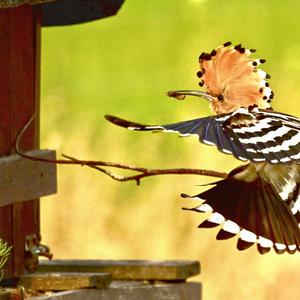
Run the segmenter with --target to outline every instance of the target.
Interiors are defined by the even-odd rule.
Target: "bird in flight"
[[[247,162],[231,171],[225,179],[212,183],[213,187],[206,191],[194,196],[182,194],[183,198],[193,198],[201,201],[199,205],[188,209],[197,212],[211,213],[198,227],[202,228],[221,227],[216,237],[219,240],[227,239],[238,235],[237,249],[244,250],[255,244],[261,254],[269,252],[272,248],[279,254],[286,252],[291,254],[300,251],[300,119],[290,115],[274,111],[270,105],[274,95],[268,83],[269,75],[258,67],[264,63],[265,59],[255,59],[251,57],[255,49],[248,49],[239,44],[235,46],[228,42],[207,53],[203,52],[199,57],[200,69],[197,74],[200,79],[199,85],[205,90],[181,90],[168,92],[169,96],[181,100],[189,95],[203,98],[209,101],[211,109],[216,115],[165,125],[146,125],[129,121],[110,115],[105,115],[106,119],[115,124],[132,130],[176,132],[183,136],[197,135],[201,143],[216,146],[221,152],[232,155],[239,160]]]

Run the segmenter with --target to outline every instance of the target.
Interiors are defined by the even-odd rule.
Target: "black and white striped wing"
[[[262,162],[266,161],[273,164],[282,163],[286,163],[294,161],[299,162],[300,160],[300,119],[292,116],[271,111],[256,109],[246,109],[242,108],[232,113],[234,114],[223,122],[222,127],[227,137],[239,148],[244,150],[244,155],[243,157],[253,162]]]
[[[117,117],[110,116],[106,116],[106,119],[115,124],[132,130],[145,131],[159,131],[176,132],[183,136],[197,135],[200,141],[209,145],[214,145],[221,151],[227,154],[231,154],[239,160],[256,162],[285,163],[293,161],[300,162],[300,120],[295,117],[271,111],[262,110],[255,108],[250,109],[240,108],[234,112],[190,120],[172,124],[164,125],[145,125],[124,120]]]
[[[243,148],[239,147],[236,147],[235,143],[231,141],[224,130],[222,125],[224,121],[231,115],[229,114],[225,115],[221,115],[218,119],[217,116],[212,116],[185,121],[180,122],[172,124],[162,125],[146,125],[130,121],[125,120],[114,116],[108,115],[105,116],[106,119],[116,125],[126,128],[130,130],[143,131],[153,131],[176,132],[180,134],[180,136],[186,136],[197,135],[200,141],[206,144],[211,145],[216,145],[220,151],[228,154],[232,154],[239,159],[244,161],[248,160],[244,157],[245,152]]]

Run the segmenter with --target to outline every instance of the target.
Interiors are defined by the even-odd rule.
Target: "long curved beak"
[[[167,94],[169,97],[173,97],[177,99],[178,100],[182,100],[186,97],[184,96],[195,96],[203,98],[209,101],[210,102],[215,99],[213,96],[205,92],[196,90],[180,90],[176,91],[168,91]]]

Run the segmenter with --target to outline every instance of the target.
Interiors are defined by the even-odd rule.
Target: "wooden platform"
[[[23,158],[16,154],[15,155],[5,156],[0,158],[0,174],[2,175],[0,178],[0,207],[40,197],[56,193],[57,189],[57,182],[56,165],[37,161],[30,160]],[[26,154],[36,157],[46,159],[56,159],[56,152],[53,150],[34,150],[32,151],[28,151]]]
[[[168,283],[162,282],[154,284],[132,281],[113,281],[108,289],[87,289],[71,291],[60,292],[53,295],[37,297],[32,297],[31,300],[201,300],[201,284],[193,282],[173,283]]]
[[[198,261],[182,260],[169,260],[165,261],[149,260],[50,260],[52,261],[41,260],[40,262],[38,271],[43,272],[93,272],[110,273],[113,279],[122,280],[160,280],[175,281],[186,280],[190,277],[200,274],[200,265]]]
[[[27,289],[33,290],[44,291],[52,291],[69,290],[89,288],[98,288],[96,289],[106,288],[110,285],[111,281],[111,276],[107,273],[72,273],[67,272],[63,273],[39,273],[27,274],[22,276],[19,281],[19,285]]]
[[[54,260],[52,261],[40,261],[38,272],[31,274],[24,275],[20,279],[19,285],[23,286],[26,290],[51,291],[51,292],[42,296],[31,297],[32,300],[77,300],[81,299],[90,300],[196,300],[201,300],[202,286],[199,282],[186,281],[191,277],[200,274],[200,265],[198,261],[179,260],[169,261],[136,260]]]

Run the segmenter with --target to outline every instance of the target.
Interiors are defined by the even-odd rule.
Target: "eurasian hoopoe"
[[[209,217],[198,227],[207,228],[222,226],[216,237],[220,240],[230,238],[238,234],[237,249],[244,250],[256,243],[259,253],[267,253],[272,247],[279,254],[284,252],[293,253],[300,250],[300,119],[293,116],[273,111],[270,105],[271,100],[274,95],[267,81],[270,76],[257,67],[266,60],[249,58],[255,50],[243,48],[241,45],[233,46],[228,42],[217,48],[210,53],[202,53],[199,58],[200,70],[197,74],[201,80],[199,85],[207,91],[185,90],[168,92],[169,96],[182,99],[187,95],[199,96],[208,100],[212,109],[217,115],[166,125],[144,125],[128,121],[112,116],[106,116],[106,119],[115,124],[132,130],[177,132],[182,136],[198,135],[200,141],[209,145],[214,145],[221,151],[248,163],[232,170],[226,179],[213,183],[214,187],[198,195],[192,196],[181,194],[186,198],[196,198],[202,201],[197,207],[189,209],[198,212],[210,212]]]

